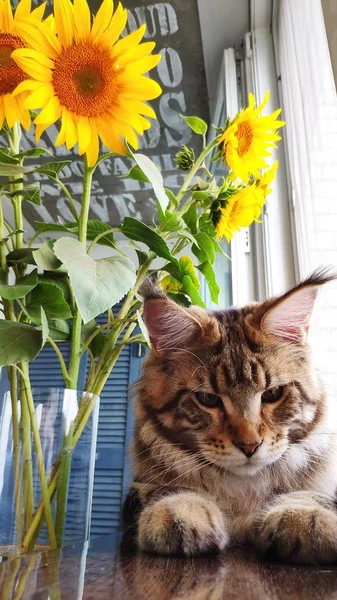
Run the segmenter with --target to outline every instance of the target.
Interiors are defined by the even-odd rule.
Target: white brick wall
[[[299,255],[299,276],[303,277],[319,266],[333,266],[337,272],[337,99],[320,0],[280,0],[279,23],[278,27],[279,39],[278,50],[281,75],[285,119],[287,123],[290,177],[295,199],[294,215]],[[320,294],[313,317],[310,335],[315,361],[321,371],[330,395],[337,402],[337,282],[326,287]],[[303,229],[308,233],[303,235]]]

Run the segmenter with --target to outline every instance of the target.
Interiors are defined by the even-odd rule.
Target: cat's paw
[[[265,554],[279,557],[282,561],[300,564],[331,564],[337,562],[337,513],[327,506],[320,505],[316,503],[294,503],[290,502],[272,506],[265,514],[260,531],[259,544]]]
[[[141,550],[163,554],[182,554],[186,556],[195,556],[210,553],[217,553],[223,550],[229,542],[229,538],[221,511],[214,502],[192,492],[181,492],[164,497],[145,507],[140,516],[138,526],[138,543]]]

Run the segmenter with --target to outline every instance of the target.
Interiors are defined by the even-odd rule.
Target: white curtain
[[[276,54],[280,70],[283,113],[287,124],[285,134],[289,160],[290,185],[293,199],[294,221],[299,262],[299,273],[302,279],[318,266],[331,265],[337,267],[337,99],[322,9],[321,0],[279,0],[279,10],[276,31]],[[337,286],[333,284],[323,292],[314,317],[311,338],[316,357],[330,391],[337,398]]]

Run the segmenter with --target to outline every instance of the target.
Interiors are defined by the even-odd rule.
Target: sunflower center
[[[61,104],[71,112],[81,116],[94,117],[102,115],[111,109],[118,91],[117,68],[114,64],[108,51],[103,49],[99,49],[89,44],[78,44],[63,50],[56,62],[53,74],[53,86]]]
[[[25,74],[16,64],[10,56],[15,49],[25,47],[25,45],[19,37],[8,33],[0,32],[0,95],[12,93],[19,83],[27,78]]]
[[[249,123],[244,121],[238,125],[238,130],[237,128],[236,136],[238,139],[238,152],[239,156],[243,156],[249,150],[253,138],[253,134],[252,129]]]

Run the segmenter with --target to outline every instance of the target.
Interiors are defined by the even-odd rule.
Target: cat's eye
[[[284,386],[276,386],[278,387],[271,388],[263,392],[261,398],[262,402],[267,403],[272,403],[277,401],[281,399],[283,395],[284,390]]]
[[[223,406],[222,401],[220,397],[214,394],[202,391],[200,392],[195,392],[195,394],[196,398],[201,405],[208,408],[214,408],[221,407]]]

